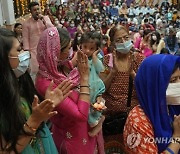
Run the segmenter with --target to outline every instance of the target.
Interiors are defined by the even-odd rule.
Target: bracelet
[[[35,134],[37,129],[30,126],[29,126],[27,122],[24,124],[24,127],[28,127],[29,130],[31,130],[32,134]]]
[[[172,138],[171,144],[172,143],[176,143],[180,144],[180,138]]]
[[[166,149],[170,154],[174,154],[174,153],[168,146]]]
[[[24,133],[28,136],[35,137],[36,133],[37,132],[30,132],[24,129]],[[24,126],[25,128],[25,125]]]
[[[91,94],[88,92],[80,92],[80,94],[84,94],[89,95]]]
[[[90,86],[88,85],[80,85],[80,89],[81,87],[85,87],[90,88]]]

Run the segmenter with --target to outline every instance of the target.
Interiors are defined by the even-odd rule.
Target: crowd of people
[[[178,10],[178,1],[174,0],[170,3],[166,0],[161,3],[154,4],[153,0],[142,0],[138,1],[132,0],[93,0],[89,1],[75,0],[70,0],[58,6],[53,1],[45,6],[41,12],[39,3],[32,1],[29,5],[31,16],[22,23],[15,23],[13,31],[0,27],[0,75],[0,91],[1,95],[0,100],[0,154],[12,153],[33,154],[86,154],[99,154],[126,153],[130,154],[159,153],[165,153],[176,154],[180,153],[180,56],[180,16]]]

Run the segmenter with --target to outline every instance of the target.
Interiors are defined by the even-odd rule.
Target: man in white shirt
[[[135,9],[133,4],[132,2],[129,9],[128,7],[128,17],[134,17],[135,15]]]

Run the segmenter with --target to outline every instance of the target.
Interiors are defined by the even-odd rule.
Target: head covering
[[[179,115],[180,113],[180,106],[171,106],[173,105],[168,106],[169,108],[169,116],[168,114],[168,110],[166,100],[166,91],[172,74],[176,64],[177,62],[180,66],[180,57],[172,56],[174,55],[154,55],[145,59],[141,65],[138,71],[136,76],[135,81],[136,90],[140,104],[146,115],[147,115],[151,122],[154,129],[154,131],[155,139],[159,139],[166,138],[169,140],[172,137],[173,129],[171,125],[172,124],[174,115]],[[157,143],[159,153],[163,151],[167,148],[168,144],[167,142],[163,141],[161,143]]]
[[[72,80],[72,82],[76,87],[79,83],[79,74],[77,70],[77,68],[75,68],[71,71],[67,77],[63,74],[59,72],[57,68],[58,64],[58,56],[59,58],[61,48],[60,47],[60,39],[58,31],[56,27],[53,27],[46,29],[42,34],[39,41],[37,49],[37,60],[39,64],[39,70],[38,74],[45,78],[50,79],[48,80],[53,80],[56,85],[60,84],[63,80],[68,79]],[[72,65],[70,62],[71,67],[72,69]]]

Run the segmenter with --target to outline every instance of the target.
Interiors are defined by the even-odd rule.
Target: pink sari
[[[89,103],[79,100],[79,94],[77,91],[73,91],[70,96],[60,103],[56,108],[58,114],[51,118],[52,124],[53,139],[59,152],[60,153],[93,154],[97,149],[99,154],[104,154],[104,144],[102,134],[102,132],[99,133],[97,137],[91,137],[87,134],[90,129],[88,123],[89,107],[90,107]],[[52,27],[44,31],[41,36],[38,46],[37,59],[39,63],[39,70],[38,75],[36,81],[36,87],[39,93],[43,96],[45,95],[45,92],[52,79],[56,86],[64,80],[69,78],[75,86],[79,85],[79,74],[77,69],[72,67],[71,62],[69,62],[69,65],[72,69],[68,76],[66,76],[59,72],[57,68],[58,64],[58,59],[60,52],[60,40],[58,32],[56,28]]]
[[[39,75],[47,79],[52,80],[58,85],[59,84],[64,80],[69,79],[73,81],[74,86],[77,86],[79,83],[79,74],[77,68],[75,68],[71,71],[67,77],[61,73],[59,73],[57,68],[58,64],[58,59],[60,52],[60,40],[58,32],[56,28],[54,27],[48,29],[41,35],[40,40],[37,49],[38,53],[37,54],[37,58],[39,65],[39,70],[38,75]],[[72,69],[72,65],[71,62],[69,62],[69,65]]]

